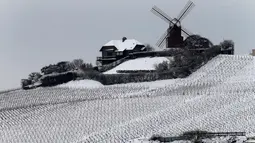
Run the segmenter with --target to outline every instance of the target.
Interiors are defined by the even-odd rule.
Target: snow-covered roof
[[[131,50],[133,50],[134,49],[136,45],[145,45],[143,44],[138,41],[134,39],[126,39],[123,43],[122,40],[112,40],[105,44],[103,47],[106,46],[114,46],[116,47],[118,51]]]

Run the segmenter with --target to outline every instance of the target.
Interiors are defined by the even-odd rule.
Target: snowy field
[[[69,88],[75,88],[80,89],[84,88],[86,89],[91,88],[95,88],[104,87],[102,86],[104,85],[99,82],[92,80],[80,80],[78,81],[71,81],[67,83],[59,85],[56,87]]]
[[[0,94],[0,143],[36,143],[53,142],[66,143],[113,142],[126,142],[133,139],[156,134],[164,136],[174,136],[186,131],[199,129],[214,132],[228,132],[232,131],[237,132],[245,132],[250,136],[255,134],[255,59],[251,56],[239,56],[221,55],[216,57],[190,76],[184,79],[166,80],[161,81],[103,86],[93,81],[88,81],[98,86],[89,86],[85,81],[73,82],[53,88],[40,88],[32,90],[23,91],[19,90],[11,92]]]
[[[158,64],[163,62],[164,61],[168,61],[172,60],[172,57],[167,57],[169,58],[163,57],[144,57],[146,58],[141,58],[130,60],[127,61],[112,69],[108,71],[104,72],[104,74],[116,74],[117,72],[117,70],[155,70],[155,64]]]

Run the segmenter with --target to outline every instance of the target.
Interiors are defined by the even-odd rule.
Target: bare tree
[[[72,63],[73,63],[76,68],[76,69],[80,69],[83,64],[84,63],[82,59],[74,59]]]
[[[93,69],[93,65],[90,63],[83,63],[80,67],[81,70],[84,71],[92,70]]]

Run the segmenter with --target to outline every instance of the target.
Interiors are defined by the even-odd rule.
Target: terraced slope
[[[131,139],[154,134],[170,135],[176,135],[184,131],[195,129],[199,129],[211,131],[245,131],[248,133],[255,133],[255,59],[250,56],[232,56],[220,55],[212,60],[207,64],[187,78],[182,79],[159,81],[148,83],[135,83],[131,84],[107,86],[94,89],[49,88],[41,88],[29,91],[17,91],[0,94],[0,143],[11,142],[15,143],[24,142],[84,142],[125,142]]]

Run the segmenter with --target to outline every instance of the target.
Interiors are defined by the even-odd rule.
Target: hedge
[[[84,74],[83,77],[78,77],[81,79],[88,79],[95,80],[100,82],[104,85],[108,85],[125,83],[136,82],[144,82],[160,80],[168,79],[181,78],[188,76],[189,74],[190,73],[186,72],[186,68],[178,68],[178,69],[170,71],[160,72],[143,73],[139,73],[121,74],[104,74],[100,73],[92,74]]]
[[[120,73],[149,73],[156,72],[156,70],[118,70],[115,72]]]
[[[47,75],[42,77],[40,80],[42,84],[40,85],[43,86],[54,86],[60,84],[66,83],[72,80],[75,80],[77,77],[77,73],[73,72],[65,72],[67,73],[53,74]]]

